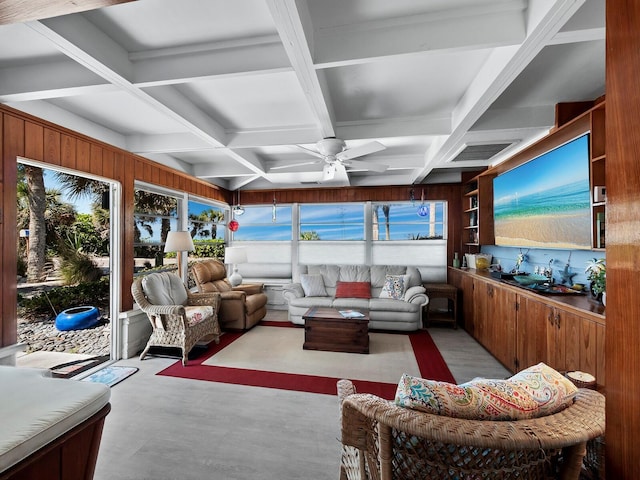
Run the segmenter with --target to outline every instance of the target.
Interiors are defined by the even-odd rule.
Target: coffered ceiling
[[[555,103],[591,100],[605,93],[604,0],[140,0],[79,13],[0,26],[0,102],[78,131],[232,190],[300,187],[395,185],[458,181],[461,171],[496,163],[544,135],[553,124]],[[347,158],[328,176],[325,161],[307,150],[317,150],[316,142],[328,136],[344,139]],[[386,148],[350,160],[375,140]]]

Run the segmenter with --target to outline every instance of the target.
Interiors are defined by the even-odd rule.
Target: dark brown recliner
[[[218,313],[218,318],[220,325],[223,329],[231,329],[246,330],[251,328],[259,322],[267,313],[267,296],[263,291],[263,284],[243,284],[233,288],[228,280],[225,265],[217,259],[210,259],[195,263],[191,268],[192,274],[199,292],[203,293],[210,292],[219,292],[221,300]]]

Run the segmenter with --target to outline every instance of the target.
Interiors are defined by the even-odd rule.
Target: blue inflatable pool
[[[59,331],[78,330],[94,327],[99,322],[100,318],[99,310],[93,306],[81,306],[65,310],[56,316],[55,322],[55,326]]]

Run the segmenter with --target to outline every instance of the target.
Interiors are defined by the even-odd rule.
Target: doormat
[[[107,366],[102,369],[95,372],[81,380],[82,381],[105,384],[111,387],[124,380],[138,371],[138,367],[120,366]]]
[[[93,368],[109,360],[111,355],[105,355],[103,356],[97,356],[60,364],[50,368],[53,378],[70,378],[83,372]]]

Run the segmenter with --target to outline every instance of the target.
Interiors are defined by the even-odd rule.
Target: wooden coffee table
[[[365,315],[363,317],[353,318],[345,318],[338,309],[326,307],[311,307],[302,317],[305,321],[305,340],[302,349],[354,353],[369,353],[369,337],[368,332],[369,312],[365,310],[356,310]]]

